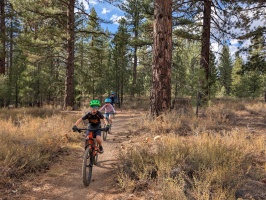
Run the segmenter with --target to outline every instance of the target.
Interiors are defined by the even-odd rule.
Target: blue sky
[[[124,16],[124,12],[122,11],[118,8],[108,3],[103,2],[103,3],[98,0],[78,0],[79,2],[83,2],[85,8],[89,13],[89,10],[93,7],[94,7],[99,17],[106,20],[110,20],[114,23],[112,24],[102,24],[100,25],[104,28],[109,28],[107,29],[113,33],[117,32],[118,24],[118,20],[122,18]],[[235,39],[231,39],[233,40],[230,40],[231,45],[229,47],[231,55],[234,56],[235,53],[238,49],[239,45],[237,40]],[[260,26],[265,26],[266,22],[266,18],[261,18],[253,21],[250,28],[254,28]],[[223,47],[216,42],[212,41],[211,44],[213,50],[217,52],[220,52],[222,48]],[[249,45],[250,44],[250,40],[246,40],[248,41],[244,41],[243,45],[244,47]],[[261,12],[265,14],[266,12],[266,8],[263,8]],[[252,12],[247,12],[246,15],[248,15],[253,16]],[[241,30],[235,30],[236,32],[241,33]]]
[[[122,18],[124,16],[124,12],[122,11],[118,8],[110,4],[103,2],[105,3],[101,3],[97,0],[89,0],[89,5],[88,2],[85,0],[78,0],[79,2],[83,2],[84,5],[86,10],[89,12],[89,11],[93,6],[96,11],[99,17],[106,20],[110,20],[114,23],[112,24],[102,24],[100,25],[104,28],[106,28],[113,33],[115,33],[118,27],[118,20]]]

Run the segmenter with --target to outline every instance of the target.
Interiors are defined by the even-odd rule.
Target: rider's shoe
[[[99,153],[103,153],[104,151],[102,146],[99,146]]]

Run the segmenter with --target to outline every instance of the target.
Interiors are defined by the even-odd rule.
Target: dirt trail
[[[55,164],[45,173],[33,178],[34,179],[23,183],[22,188],[25,187],[25,193],[16,197],[12,197],[12,199],[28,199],[33,200],[42,199],[63,200],[95,199],[99,200],[130,199],[126,197],[127,195],[121,192],[117,186],[116,169],[118,152],[121,150],[122,145],[130,140],[129,136],[127,134],[125,127],[128,127],[129,122],[137,116],[129,113],[118,112],[114,119],[112,130],[112,135],[107,135],[107,140],[103,142],[104,153],[100,155],[97,166],[94,166],[93,171],[92,183],[87,187],[83,186],[81,169],[83,158],[83,148],[78,147],[73,150],[67,150],[64,156],[60,156],[60,160]]]

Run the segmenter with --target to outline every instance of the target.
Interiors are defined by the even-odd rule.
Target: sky
[[[258,26],[265,27],[266,25],[266,7],[260,9],[260,13],[261,13],[260,17],[253,20],[250,24],[250,30],[255,30]],[[228,42],[230,42],[229,48],[232,58],[236,57],[235,56],[235,54],[238,50],[240,46],[239,41],[236,39],[232,39]],[[217,52],[221,52],[222,48],[223,47],[216,42],[212,42],[212,46],[213,50]],[[251,44],[251,40],[250,39],[248,40],[242,41],[241,47],[246,48]],[[249,17],[253,17],[254,15],[255,14],[251,11],[246,11],[241,13],[244,15],[248,15]],[[244,34],[243,30],[238,29],[234,28],[233,32],[239,34]],[[245,62],[247,59],[247,54],[242,54],[241,56]],[[231,19],[232,21],[237,20],[236,16],[234,20],[234,18]]]
[[[101,24],[101,25],[104,29],[106,28],[113,33],[117,32],[118,25],[118,21],[124,16],[124,12],[122,11],[118,8],[108,3],[104,2],[99,3],[99,0],[83,0],[79,0],[79,2],[83,2],[85,9],[89,11],[93,6],[99,17],[103,19],[112,21],[114,23],[112,24]],[[229,46],[230,52],[233,58],[239,46],[238,40],[234,39],[232,39]],[[265,26],[266,24],[266,19],[258,19],[254,21],[253,21],[251,25],[251,29],[252,28],[260,26]],[[216,52],[221,52],[222,48],[223,47],[216,42],[212,41],[211,44],[211,48]],[[250,44],[250,40],[248,40],[243,42],[242,47],[246,47]],[[241,33],[241,30],[234,30],[237,32]],[[263,12],[266,13],[266,8],[264,8]],[[248,58],[244,57],[242,58],[245,60]],[[251,11],[248,15],[252,15]]]
[[[105,20],[110,20],[114,23],[112,24],[101,24],[101,25],[104,29],[106,28],[113,33],[114,33],[117,31],[118,25],[118,21],[124,16],[124,12],[122,11],[118,8],[110,4],[105,2],[103,3],[99,3],[99,1],[95,0],[89,0],[89,5],[88,2],[85,0],[79,0],[79,2],[83,2],[85,9],[89,11],[93,6],[99,17]]]

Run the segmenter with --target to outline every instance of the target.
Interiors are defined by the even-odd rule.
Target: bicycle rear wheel
[[[102,134],[102,135],[104,142],[107,138],[107,131],[103,131]],[[104,125],[104,128],[106,128],[106,125]]]
[[[88,148],[85,150],[83,163],[82,168],[83,183],[86,187],[87,186],[90,184],[92,176],[92,172],[93,162],[92,153],[90,148]]]

